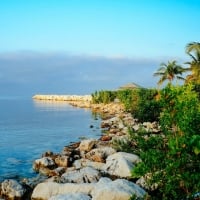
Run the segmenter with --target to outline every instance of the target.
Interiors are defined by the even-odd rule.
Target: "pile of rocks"
[[[89,139],[90,140],[83,140],[77,148],[65,148],[61,154],[57,155],[51,154],[34,161],[34,169],[44,174],[49,177],[46,181],[37,185],[33,190],[32,199],[72,199],[72,196],[77,196],[77,193],[81,193],[78,195],[84,195],[84,199],[93,199],[97,200],[106,199],[129,199],[132,193],[140,197],[146,193],[142,188],[130,181],[124,179],[131,178],[131,171],[135,163],[140,162],[140,158],[136,155],[122,152],[116,152],[116,150],[109,146],[107,142]]]
[[[91,102],[92,100],[92,96],[90,95],[43,95],[37,94],[32,97],[32,98],[36,100],[54,101],[84,101]]]
[[[128,200],[131,195],[135,194],[141,198],[146,192],[136,184],[128,180],[131,176],[131,171],[135,163],[140,162],[140,158],[136,155],[122,152],[118,152],[109,145],[110,142],[98,140],[88,139],[72,145],[65,147],[60,154],[55,154],[51,152],[47,152],[43,154],[42,158],[35,160],[33,164],[34,169],[41,174],[45,175],[46,179],[39,183],[34,184],[29,179],[25,180],[23,185],[13,180],[5,180],[1,185],[1,195],[9,199],[22,199],[26,193],[28,188],[33,188],[33,192],[30,199],[41,199],[45,200],[49,199],[53,200],[68,199],[87,199],[100,200],[105,199]]]

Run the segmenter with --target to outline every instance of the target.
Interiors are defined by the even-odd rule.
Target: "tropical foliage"
[[[198,173],[200,170],[200,161],[199,157],[200,153],[200,137],[199,133],[200,125],[200,114],[199,101],[196,94],[192,89],[192,85],[182,86],[175,86],[169,85],[161,91],[161,97],[162,111],[160,115],[160,121],[162,132],[164,134],[156,136],[152,134],[143,132],[139,134],[132,134],[132,139],[134,139],[137,144],[135,152],[139,154],[143,162],[139,163],[133,170],[133,177],[139,177],[150,173],[148,180],[148,185],[157,185],[157,187],[150,199],[180,199],[191,198],[195,193],[199,192],[200,184],[200,174]]]
[[[160,106],[158,101],[156,101],[156,98],[158,94],[158,90],[154,89],[136,88],[138,89],[128,89],[116,91],[102,91],[96,92],[92,94],[93,99],[93,103],[108,103],[113,102],[117,99],[122,103],[123,103],[125,110],[131,113],[136,118],[141,122],[148,121],[152,122],[158,120],[159,115],[160,111]]]
[[[109,102],[117,99],[124,104],[126,111],[131,112],[133,116],[142,122],[147,121],[159,121],[161,132],[156,134],[148,132],[144,129],[140,129],[136,131],[129,126],[130,137],[130,141],[119,141],[114,144],[119,151],[125,151],[134,153],[140,156],[142,161],[135,166],[132,171],[133,181],[141,177],[145,177],[146,184],[149,195],[143,199],[154,200],[161,199],[166,200],[171,199],[175,200],[186,199],[199,199],[200,193],[200,136],[199,132],[200,128],[200,43],[195,42],[187,44],[186,51],[191,58],[191,62],[187,62],[188,68],[183,68],[174,61],[162,64],[154,76],[160,76],[159,85],[168,80],[170,82],[164,88],[159,90],[153,89],[147,89],[141,88],[133,90],[124,90],[112,92],[107,92],[108,97],[102,92],[92,96],[100,101],[106,101],[103,99],[109,99]],[[173,86],[173,79],[183,79],[181,74],[187,70],[191,73],[186,78],[186,84]],[[131,199],[137,199],[134,195]]]
[[[180,80],[184,80],[185,79],[181,76],[182,74],[182,73],[186,70],[175,62],[177,61],[168,61],[167,65],[166,63],[161,63],[160,65],[161,67],[157,70],[158,71],[154,73],[154,76],[160,76],[160,78],[158,82],[158,85],[161,85],[164,81],[168,80],[171,84],[172,82],[175,78]]]
[[[190,66],[186,69],[189,71],[191,71],[191,75],[190,73],[186,78],[186,79],[187,82],[191,82],[195,83],[200,84],[200,43],[196,42],[192,42],[194,43],[189,43],[186,47],[186,52],[190,57],[192,60],[188,62],[185,63]]]
[[[114,91],[100,90],[102,91],[96,91],[93,93],[92,94],[92,102],[95,103],[102,103],[106,104],[112,102],[113,102],[116,97],[116,92]]]

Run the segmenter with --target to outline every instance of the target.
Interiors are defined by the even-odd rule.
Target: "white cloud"
[[[84,55],[76,55],[61,53],[43,53],[37,52],[26,51],[22,52],[16,52],[0,54],[0,68],[1,74],[0,83],[0,93],[2,89],[1,86],[13,84],[13,90],[24,92],[46,91],[50,93],[55,92],[65,93],[71,91],[74,93],[87,92],[93,92],[94,90],[105,89],[114,89],[119,87],[119,86],[128,82],[135,82],[142,86],[149,87],[156,86],[156,81],[153,77],[153,72],[158,68],[160,61],[146,59],[144,58],[139,59],[120,57],[108,57]]]

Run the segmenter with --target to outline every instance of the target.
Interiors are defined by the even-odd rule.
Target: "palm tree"
[[[168,80],[171,84],[172,82],[175,78],[176,78],[180,80],[186,80],[181,76],[178,75],[182,75],[183,72],[185,72],[185,69],[181,66],[176,63],[176,61],[168,61],[168,63],[167,64],[163,63],[160,64],[161,67],[157,70],[158,71],[154,73],[154,76],[159,76],[161,77],[158,82],[158,85],[161,85],[164,81]]]
[[[192,43],[188,43],[186,47],[186,53],[190,53],[194,51],[196,52],[200,52],[200,43],[198,42],[190,42]]]
[[[191,71],[191,74],[186,77],[186,82],[193,82],[199,84],[200,84],[200,43],[196,42],[191,42],[193,43],[189,43],[186,47],[186,52],[192,59],[192,61],[185,63],[187,64],[191,67],[187,68],[188,71]]]

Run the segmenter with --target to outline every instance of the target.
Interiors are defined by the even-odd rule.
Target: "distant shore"
[[[96,104],[92,102],[92,96],[90,95],[50,95],[52,94],[48,95],[37,94],[32,97],[32,98],[37,101],[45,101],[66,102],[71,105],[76,107],[83,108],[88,108],[95,112],[101,113],[109,115],[110,114],[112,115],[119,112],[124,112],[124,106],[121,104],[116,102],[114,103],[104,104],[102,103]]]
[[[91,102],[92,100],[92,96],[90,95],[47,95],[37,94],[32,97],[32,98],[36,100],[43,100],[58,101],[82,101]]]

